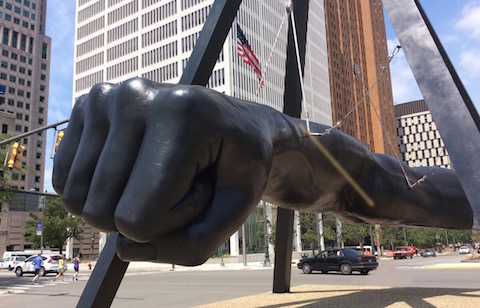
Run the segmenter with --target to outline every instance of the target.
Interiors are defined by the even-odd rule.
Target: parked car
[[[5,258],[0,264],[0,269],[4,269],[13,270],[19,262],[21,262],[25,260],[26,258],[23,256],[12,256]]]
[[[470,253],[470,250],[468,246],[461,246],[459,249],[459,253],[462,254],[466,254]]]
[[[422,254],[423,257],[436,257],[437,255],[436,256],[436,251],[432,248],[428,248],[424,250]]]
[[[394,259],[405,259],[408,257],[413,258],[413,256],[415,253],[411,246],[397,246],[394,251],[393,254]]]
[[[58,267],[58,260],[61,255],[42,255],[43,262],[40,271],[40,276],[44,276],[48,273],[58,273],[59,268]],[[17,277],[19,277],[26,273],[30,273],[34,274],[35,272],[33,261],[37,256],[33,255],[28,258],[24,261],[17,264],[15,268],[15,273]]]
[[[313,271],[320,271],[323,273],[327,273],[330,271],[340,271],[343,275],[348,275],[352,273],[352,271],[357,271],[364,275],[368,274],[369,271],[374,270],[378,267],[378,263],[376,257],[372,256],[367,256],[354,249],[332,249],[323,251],[314,257],[301,259],[296,266],[306,274],[310,274]]]

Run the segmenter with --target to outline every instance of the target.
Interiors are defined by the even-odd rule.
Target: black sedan
[[[374,270],[379,266],[375,256],[367,256],[353,249],[334,249],[323,251],[314,257],[301,259],[296,266],[306,274],[309,274],[313,271],[321,271],[322,273],[326,273],[330,271],[340,271],[343,275],[348,275],[352,273],[352,271],[358,271],[365,276],[369,271]]]

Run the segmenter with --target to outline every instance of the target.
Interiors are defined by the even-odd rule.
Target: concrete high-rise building
[[[204,24],[214,0],[77,0],[76,12],[73,100],[88,92],[93,85],[100,82],[118,83],[133,77],[143,77],[157,82],[178,83]],[[279,111],[283,110],[283,101],[288,17],[284,18],[286,11],[285,1],[273,0],[260,1],[252,0],[243,0],[237,15],[237,20],[257,57],[262,67],[265,86],[258,90],[259,81],[253,69],[237,56],[236,30],[229,32],[208,84],[209,87],[225,94],[271,106]],[[325,31],[325,14],[322,0],[311,0],[310,4],[305,71],[305,105],[311,121],[331,125],[331,108],[328,67],[328,58]],[[258,218],[263,219],[263,208],[257,208],[247,221],[246,235],[247,251],[252,252],[264,245],[263,239],[257,239],[256,235],[260,226]],[[230,247],[230,254],[238,254],[238,235],[234,235]],[[278,42],[274,47],[278,31]]]
[[[0,0],[0,46],[1,52],[0,59],[1,63],[0,74],[0,112],[8,116],[0,116],[2,127],[2,134],[18,135],[46,125],[47,121],[49,80],[51,39],[45,35],[46,5],[47,0]],[[23,166],[20,170],[12,169],[10,185],[21,190],[30,190],[43,191],[44,181],[46,138],[46,132],[29,136],[19,141],[25,148],[22,161]],[[13,125],[9,117],[14,116]]]
[[[0,0],[0,122],[2,129],[1,133],[4,138],[22,134],[43,126],[47,125],[50,58],[51,39],[45,35],[46,5],[47,0]],[[43,191],[46,154],[46,132],[26,136],[17,142],[25,147],[20,170],[12,169],[8,181],[13,189]],[[38,196],[15,194],[9,204],[5,203],[1,204],[0,225],[0,257],[4,250],[21,250],[25,248],[25,244],[22,232],[25,221],[30,219],[29,211],[38,211],[39,201]]]
[[[451,162],[448,152],[429,110],[424,100],[418,100],[395,105],[395,113],[398,138],[397,143],[400,153],[400,159],[404,161],[411,167],[415,167],[424,166],[422,167],[434,166],[452,169],[454,167]],[[472,229],[472,237],[474,238],[480,231],[479,219],[474,217]]]
[[[412,167],[425,166],[438,166],[452,169],[452,165],[448,153],[424,100],[414,101],[395,105],[395,109],[396,123],[398,135],[398,146],[401,154],[400,158]]]
[[[339,129],[361,141],[372,151],[376,153],[385,153],[393,156],[396,150],[396,140],[395,121],[392,91],[388,60],[388,54],[383,9],[381,0],[325,0],[326,25],[329,59],[329,66],[333,123],[341,122]],[[389,145],[390,138],[393,145]]]

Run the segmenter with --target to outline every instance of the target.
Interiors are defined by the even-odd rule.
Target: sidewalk
[[[262,262],[255,261],[249,262],[245,265],[242,263],[235,262],[235,263],[228,262],[224,262],[222,266],[220,260],[218,263],[210,262],[205,263],[201,265],[195,266],[184,266],[161,263],[149,262],[140,262],[136,261],[134,262],[130,262],[127,270],[134,270],[157,271],[203,271],[226,270],[252,270],[273,269],[273,263],[270,267],[265,267]],[[80,263],[80,271],[89,271],[88,262],[86,263]],[[91,270],[93,270],[96,264],[96,260],[91,262]],[[292,267],[296,268],[297,260],[292,260]],[[70,265],[69,268],[70,271]]]
[[[149,262],[139,262],[137,261],[129,263],[128,270],[160,271],[206,271],[229,270],[252,270],[273,269],[274,264],[272,263],[270,267],[265,267],[263,262],[257,261],[247,262],[247,266],[239,262],[229,262],[225,259],[222,265],[221,259],[210,259],[209,261],[201,265],[195,266],[184,266],[161,263]],[[463,260],[459,263],[442,263],[423,267],[429,269],[438,268],[461,268],[480,269],[480,261],[477,260],[473,261]],[[393,258],[381,256],[377,259],[381,262],[386,262],[393,261]],[[88,267],[88,263],[81,263],[80,267],[82,271],[89,271]],[[294,259],[292,261],[292,268],[296,268],[298,260]],[[91,270],[93,270],[96,264],[96,261],[91,261]]]

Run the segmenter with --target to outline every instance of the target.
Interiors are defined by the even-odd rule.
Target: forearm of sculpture
[[[308,212],[331,212],[349,221],[384,224],[400,224],[452,228],[470,228],[473,221],[473,213],[455,172],[446,168],[432,167],[409,168],[405,163],[387,155],[373,154],[360,142],[335,129],[322,136],[307,136],[303,128],[305,121],[285,117],[284,126],[289,128],[280,131],[273,139],[274,148],[272,166],[264,199],[282,207]],[[313,142],[311,138],[316,138],[320,143],[349,175],[367,196],[366,198],[353,186],[325,156]],[[325,132],[327,126],[312,124],[312,132]],[[425,176],[423,180],[413,187],[409,187],[403,170],[405,170],[411,184]],[[368,205],[367,198],[372,200],[374,205]]]
[[[412,189],[408,188],[397,161],[389,157],[374,155],[356,140],[336,130],[320,137],[307,137],[302,127],[303,121],[291,118],[269,107],[239,100],[202,87],[159,84],[135,77],[118,85],[98,84],[75,104],[65,136],[56,153],[54,163],[53,184],[69,212],[83,217],[90,225],[105,231],[117,231],[124,236],[117,243],[118,255],[124,260],[147,260],[188,265],[202,264],[233,233],[237,230],[262,198],[279,206],[309,212],[332,212],[352,220],[373,223],[427,225],[445,227],[468,227],[472,222],[472,213],[454,172],[442,169],[430,172],[426,169],[407,169],[413,182],[427,173],[427,179]],[[369,207],[337,169],[311,141],[315,138],[374,201],[374,207]],[[324,132],[328,126],[312,124],[312,132]]]

